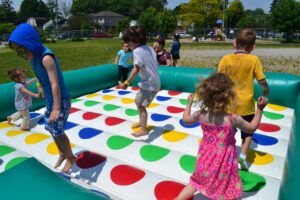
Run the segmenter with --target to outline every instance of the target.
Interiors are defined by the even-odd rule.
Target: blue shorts
[[[51,123],[49,123],[49,118],[53,109],[53,108],[46,107],[46,110],[44,115],[45,117],[45,129],[49,131],[53,137],[58,137],[64,134],[64,127],[69,115],[71,104],[71,100],[69,99],[65,99],[63,100],[62,100],[60,113],[58,119]]]

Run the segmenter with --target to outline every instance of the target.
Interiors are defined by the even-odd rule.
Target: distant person
[[[173,62],[173,66],[176,66],[178,62],[178,61],[180,58],[180,51],[181,45],[179,40],[180,36],[176,34],[174,34],[173,37],[173,41],[170,53],[171,53]]]
[[[118,51],[117,56],[115,60],[115,64],[118,64],[118,82],[123,82],[128,79],[128,74],[130,70],[129,60],[132,58],[132,52],[129,47],[129,44],[127,43],[123,43],[122,48],[122,49]]]
[[[249,29],[245,29],[238,32],[234,44],[236,50],[234,54],[225,55],[221,60],[218,66],[218,72],[224,73],[230,77],[235,84],[235,88],[237,95],[237,99],[234,106],[229,111],[230,113],[237,114],[243,117],[246,121],[250,122],[254,117],[255,110],[254,89],[254,78],[256,79],[263,90],[263,96],[267,96],[269,93],[269,88],[267,83],[266,78],[263,72],[263,67],[260,60],[257,56],[249,54],[252,52],[255,46],[256,35],[255,31]],[[252,134],[247,134],[249,133],[242,130],[241,134],[242,142],[241,151],[239,159],[239,162],[242,169],[248,170],[248,166],[246,160],[248,150],[251,144],[252,138]]]
[[[159,65],[171,66],[171,54],[167,51],[164,49],[165,43],[165,39],[161,38],[160,38],[156,40],[157,44],[154,50],[155,50],[157,56],[157,60]]]

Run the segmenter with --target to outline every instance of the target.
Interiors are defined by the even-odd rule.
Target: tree
[[[15,23],[17,18],[16,12],[14,10],[13,5],[13,1],[11,0],[1,0],[0,9],[0,22],[8,22]]]
[[[19,13],[18,14],[21,21],[26,21],[28,18],[33,17],[46,17],[48,20],[49,16],[49,11],[45,3],[41,0],[23,0],[21,4]]]
[[[143,12],[141,14],[138,21],[139,21],[139,24],[144,27],[145,31],[150,32],[157,32],[158,30],[158,26],[156,17],[158,13],[156,9],[152,7],[149,8]]]
[[[239,0],[233,0],[230,4],[227,10],[227,14],[228,26],[231,27],[235,27],[238,22],[244,15],[244,7],[241,1]]]
[[[0,26],[0,34],[10,34],[15,28],[14,24],[10,23],[1,23]]]
[[[49,11],[49,19],[54,20],[56,20],[56,18],[62,18],[62,13],[57,0],[48,0],[47,3],[47,7]]]
[[[271,12],[272,12],[274,8],[275,8],[278,3],[278,0],[273,0],[271,4],[270,11]]]
[[[131,19],[130,17],[126,17],[126,18],[118,22],[117,29],[116,27],[117,31],[122,31],[128,28],[130,23]]]
[[[106,7],[107,3],[105,0],[73,0],[73,3],[71,9],[71,13],[75,16],[86,16],[92,13],[96,13],[102,10]]]
[[[65,19],[67,19],[71,13],[71,6],[66,3],[68,2],[64,1],[60,3],[62,4],[61,5],[62,17]]]
[[[247,10],[244,12],[244,16],[240,19],[236,25],[237,28],[270,28],[269,20],[270,16],[270,15],[265,13],[263,9],[259,8],[258,8],[254,10]]]

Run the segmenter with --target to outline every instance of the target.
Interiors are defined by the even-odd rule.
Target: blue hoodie
[[[46,47],[42,45],[40,38],[37,32],[34,27],[28,24],[24,23],[17,26],[17,27],[10,36],[9,41],[10,42],[17,44],[29,50],[34,54],[34,58],[31,62],[33,71],[40,82],[45,94],[46,100],[46,106],[48,110],[52,110],[54,101],[53,102],[53,97],[51,83],[47,72],[45,68],[42,63],[43,57],[47,55],[51,55],[54,59],[56,66],[61,96],[61,104],[63,99],[69,98],[69,94],[65,85],[63,77],[58,60],[55,57],[51,50]]]

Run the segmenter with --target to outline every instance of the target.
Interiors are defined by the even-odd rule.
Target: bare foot
[[[63,173],[67,173],[72,167],[75,163],[77,159],[76,157],[73,157],[69,159],[68,158],[64,167],[61,171]]]
[[[140,128],[141,126],[141,124],[139,123],[136,123],[132,124],[131,128],[134,129]]]
[[[57,162],[54,167],[55,168],[59,168],[57,167],[61,166],[62,162],[66,159],[66,157],[62,155],[60,155]]]
[[[7,121],[9,125],[12,125],[11,120],[12,122],[12,118],[11,117],[7,117]]]
[[[149,134],[150,133],[146,130],[144,131],[140,130],[138,131],[131,134],[131,135],[135,137],[139,137],[144,136]]]
[[[123,83],[120,81],[118,81],[118,84],[121,85]]]

